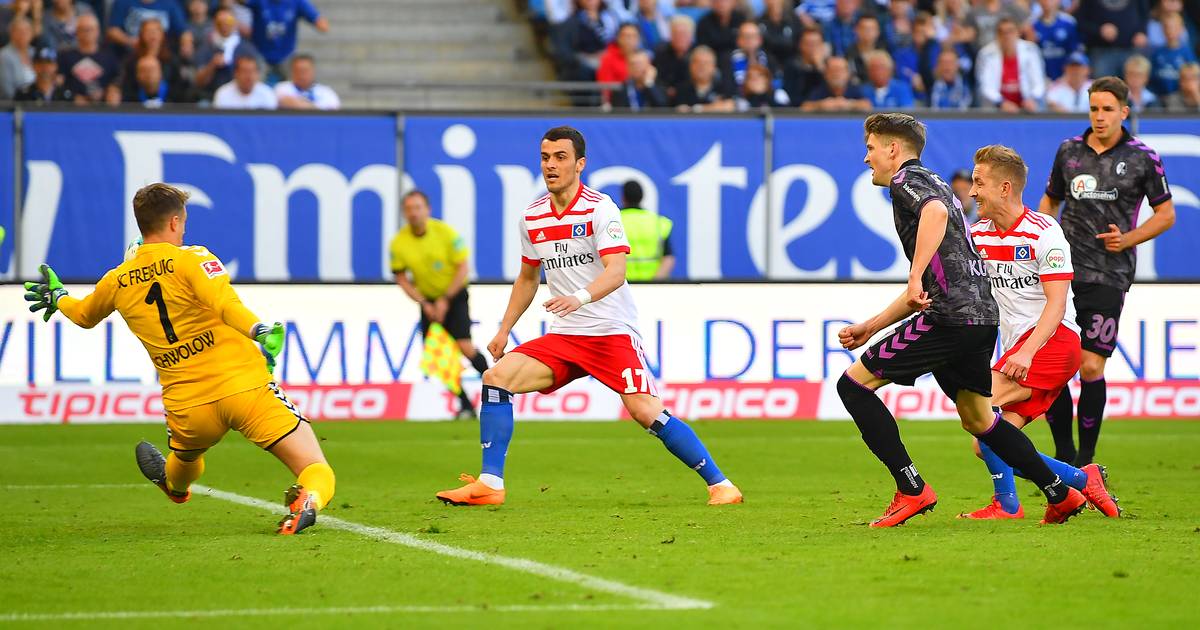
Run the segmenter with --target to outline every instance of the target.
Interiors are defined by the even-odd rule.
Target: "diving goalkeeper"
[[[116,309],[145,347],[157,370],[162,387],[170,453],[166,458],[154,445],[143,441],[136,448],[137,463],[143,474],[177,504],[190,500],[189,486],[204,473],[204,453],[232,429],[279,458],[298,478],[284,494],[289,514],[279,522],[278,534],[293,535],[316,523],[316,514],[334,495],[335,477],[309,424],[272,379],[275,359],[283,348],[283,324],[265,325],[239,301],[221,261],[204,247],[182,245],[187,217],[185,192],[160,182],[139,189],[132,202],[143,243],[130,258],[101,277],[93,293],[81,299],[70,297],[50,266],[41,265],[42,283],[25,283],[31,311],[43,310],[46,322],[56,310],[81,327],[91,329]],[[256,341],[267,355],[265,363]]]

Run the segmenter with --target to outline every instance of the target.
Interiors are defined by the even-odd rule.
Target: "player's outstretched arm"
[[[915,311],[909,304],[909,297],[906,289],[882,311],[873,317],[863,322],[845,327],[839,331],[839,341],[846,350],[853,350],[863,345],[878,332],[907,317]]]
[[[1040,213],[1052,216],[1057,216],[1061,201],[1062,200],[1056,200],[1048,195],[1044,194],[1039,203],[1037,210]]]
[[[493,339],[488,345],[488,349],[494,360],[498,361],[504,354],[509,334],[516,323],[532,303],[540,283],[540,267],[523,262],[512,288],[509,301],[498,331]]]
[[[943,202],[934,200],[927,203],[921,208],[915,248],[908,281],[908,291],[909,306],[915,310],[923,310],[931,304],[922,283],[923,275],[944,239],[948,218],[948,210]]]
[[[48,322],[55,311],[60,311],[75,324],[84,328],[92,328],[107,317],[115,308],[113,300],[114,292],[111,272],[105,275],[96,286],[94,292],[82,299],[76,299],[68,295],[56,273],[46,263],[38,267],[42,277],[42,282],[25,282],[25,300],[33,303],[28,307],[32,313],[44,309],[43,320]]]
[[[1020,350],[1009,357],[1001,368],[1001,372],[1018,382],[1026,377],[1035,354],[1053,335],[1065,315],[1070,279],[1046,281],[1041,282],[1046,302],[1034,329]]]
[[[1169,199],[1152,208],[1154,214],[1141,225],[1128,232],[1122,233],[1115,224],[1109,224],[1109,231],[1097,235],[1098,240],[1103,238],[1107,252],[1120,252],[1157,237],[1175,224],[1175,212],[1173,201]]]
[[[624,284],[626,279],[626,252],[617,252],[601,256],[601,261],[604,266],[604,271],[588,286],[568,296],[557,296],[546,302],[544,306],[548,312],[560,316],[565,316],[577,310],[586,304],[602,299]]]

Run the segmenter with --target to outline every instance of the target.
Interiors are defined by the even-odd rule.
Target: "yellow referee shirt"
[[[391,266],[393,273],[411,272],[415,288],[427,299],[434,300],[444,295],[455,277],[459,265],[468,258],[469,251],[463,240],[452,227],[442,221],[430,218],[426,224],[426,232],[421,236],[416,236],[408,224],[399,230],[390,243]]]
[[[85,328],[92,328],[115,310],[119,312],[133,333],[143,344],[156,367],[163,391],[163,405],[169,410],[183,409],[204,404],[265,385],[272,379],[258,346],[250,337],[251,330],[260,320],[243,305],[230,284],[229,277],[221,261],[204,247],[194,246],[177,247],[167,243],[142,244],[134,256],[102,277],[92,293],[81,299],[65,296],[58,300],[59,310],[74,323]]]

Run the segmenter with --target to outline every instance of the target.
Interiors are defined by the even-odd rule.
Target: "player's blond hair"
[[[975,152],[974,159],[975,164],[985,164],[989,166],[995,176],[1002,180],[1011,182],[1015,190],[1018,194],[1024,189],[1028,174],[1028,168],[1021,156],[1013,149],[1004,145],[994,144],[982,147]]]
[[[870,134],[896,140],[908,148],[918,157],[922,154],[926,141],[926,126],[909,114],[897,113],[878,113],[870,116],[864,121],[864,143]]]
[[[164,183],[153,183],[138,190],[133,199],[133,210],[139,229],[143,235],[151,234],[161,230],[170,217],[181,214],[190,196],[187,192]]]

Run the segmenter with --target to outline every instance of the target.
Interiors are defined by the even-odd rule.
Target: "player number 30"
[[[626,384],[623,394],[649,393],[649,385],[648,376],[645,369],[626,368],[620,373]],[[639,384],[635,384],[635,378],[640,379]]]

